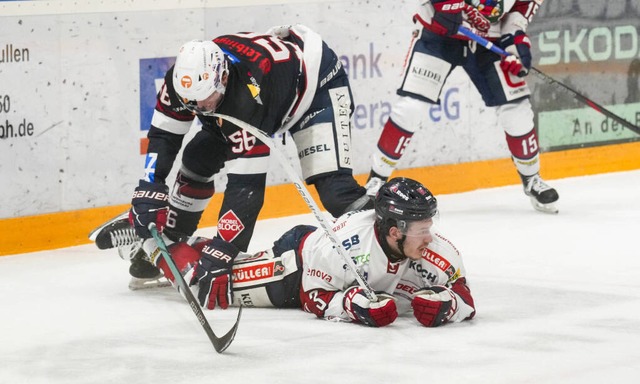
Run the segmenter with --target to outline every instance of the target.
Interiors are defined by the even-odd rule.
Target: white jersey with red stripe
[[[301,297],[304,310],[328,319],[350,321],[343,307],[343,291],[350,287],[358,284],[355,275],[334,248],[332,241],[322,229],[318,229],[308,236],[303,246],[302,251],[303,270],[301,282]],[[334,223],[334,230],[348,256],[352,259],[358,270],[374,291],[392,293],[404,271],[408,266],[408,259],[397,263],[390,263],[376,237],[374,226],[375,214],[373,210],[350,213],[342,216]]]
[[[457,301],[457,309],[449,322],[458,322],[474,316],[475,312],[474,302],[466,282],[466,272],[462,260],[461,254],[451,242],[436,231],[433,236],[434,240],[430,243],[419,261],[409,261],[408,267],[403,274],[393,294],[400,314],[409,310],[414,294],[421,289],[437,285],[449,287],[455,294]]]
[[[400,313],[409,311],[413,292],[434,285],[450,285],[459,279],[461,291],[468,290],[465,283],[465,272],[460,254],[450,242],[443,237],[436,234],[426,250],[422,259],[418,262],[407,259],[396,263],[390,262],[378,240],[374,228],[375,212],[371,210],[351,213],[340,217],[334,225],[334,230],[349,257],[353,260],[358,270],[374,291],[392,294],[398,299],[398,308]],[[301,282],[301,297],[303,309],[330,320],[350,321],[343,307],[343,291],[357,284],[355,276],[340,256],[333,248],[333,244],[323,230],[319,229],[307,237],[302,249],[303,272]],[[468,294],[470,305],[458,305],[462,310],[459,316],[454,316],[453,321],[460,321],[473,315],[473,300]]]

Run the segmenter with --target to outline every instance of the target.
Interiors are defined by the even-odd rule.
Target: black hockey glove
[[[169,190],[167,186],[163,184],[148,182],[140,179],[139,185],[134,191],[131,203],[132,207],[129,214],[129,221],[134,227],[138,235],[144,239],[152,237],[148,227],[151,222],[154,222],[159,232],[162,232],[166,224],[169,207]]]
[[[215,308],[216,302],[220,308],[225,309],[233,302],[232,277],[232,271],[233,261],[241,251],[232,244],[219,238],[213,238],[204,245],[201,252],[201,256],[189,285],[192,286],[197,284],[199,288],[198,296],[198,300],[201,306],[211,310]]]
[[[462,11],[466,9],[464,0],[432,0],[431,3],[435,9],[435,14],[432,19],[432,26],[435,33],[445,36],[451,36],[457,34],[459,28],[462,23],[463,19]]]
[[[528,36],[522,31],[516,31],[515,34],[507,34],[502,36],[500,40],[500,46],[511,55],[503,57],[500,65],[503,71],[508,72],[519,77],[523,77],[527,75],[532,65],[531,46]]]
[[[378,302],[372,302],[365,294],[363,289],[359,286],[354,286],[347,289],[344,293],[343,305],[346,312],[351,319],[372,327],[381,327],[392,323],[398,316],[396,304],[392,296],[382,292],[375,292],[378,298]]]

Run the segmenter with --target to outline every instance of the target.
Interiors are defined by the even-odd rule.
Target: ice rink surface
[[[0,383],[217,383],[221,384],[242,383],[537,383],[640,383],[640,170],[552,181],[561,195],[558,216],[535,213],[518,185],[439,197],[441,232],[462,251],[478,315],[471,321],[430,329],[420,326],[410,313],[386,328],[375,329],[348,323],[330,323],[298,310],[245,308],[235,341],[224,354],[217,354],[188,306],[173,288],[138,291],[128,290],[128,263],[120,259],[114,250],[100,251],[91,245],[0,258]],[[259,222],[250,252],[268,247],[279,235],[295,224],[315,222],[311,214]],[[232,324],[238,309],[207,311],[207,316],[215,332],[221,336]]]

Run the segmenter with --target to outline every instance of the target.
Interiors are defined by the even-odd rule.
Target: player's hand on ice
[[[290,36],[291,25],[283,25],[279,26],[276,26],[272,27],[268,30],[266,34],[275,36],[281,39],[285,39]]]
[[[515,34],[507,34],[502,36],[500,40],[500,46],[511,55],[503,57],[500,65],[503,71],[522,77],[527,75],[532,65],[531,46],[529,38],[523,31],[516,31]]]
[[[140,180],[139,185],[134,191],[132,199],[132,207],[129,213],[129,221],[134,227],[138,235],[142,238],[151,238],[151,234],[148,228],[149,223],[155,223],[159,232],[162,232],[166,224],[169,207],[168,199],[169,197],[169,191],[167,186],[163,184],[148,182],[144,180]]]
[[[239,253],[239,249],[232,244],[225,241],[219,238],[213,238],[202,247],[200,259],[193,272],[189,285],[198,285],[199,289],[198,294],[198,300],[201,306],[210,309],[214,309],[216,302],[220,308],[225,309],[233,302],[232,277],[232,271],[233,261]]]
[[[483,16],[478,9],[469,4],[465,3],[464,10],[467,17],[467,20],[471,26],[480,32],[485,33],[489,31],[490,25],[490,21]]]
[[[451,36],[458,33],[458,29],[462,23],[463,19],[462,12],[465,8],[465,4],[464,0],[432,0],[431,3],[435,10],[431,25],[436,33],[445,36]]]
[[[454,314],[457,308],[457,300],[455,294],[448,288],[444,286],[433,286],[428,288],[424,288],[416,292],[411,304],[413,308],[414,315],[419,322],[425,326],[430,327],[435,327],[443,324],[449,320]]]
[[[392,296],[385,293],[376,293],[378,300],[377,302],[371,302],[360,286],[354,286],[347,289],[344,294],[343,306],[348,315],[352,320],[357,321],[369,326],[376,327],[381,327],[392,323],[398,316],[396,304]]]

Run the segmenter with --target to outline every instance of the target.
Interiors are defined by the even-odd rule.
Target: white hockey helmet
[[[216,91],[224,95],[225,87],[222,83],[222,79],[223,75],[228,74],[228,65],[223,52],[219,46],[211,41],[194,40],[185,44],[181,47],[175,63],[173,75],[173,85],[175,90],[185,104],[191,104],[195,101],[201,101],[206,99]]]

